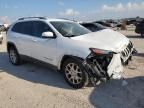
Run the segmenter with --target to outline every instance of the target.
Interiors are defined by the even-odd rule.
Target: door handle
[[[14,36],[14,38],[18,38],[18,36]]]

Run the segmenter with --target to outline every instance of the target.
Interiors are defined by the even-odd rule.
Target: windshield
[[[79,24],[74,22],[59,21],[57,21],[53,22],[55,21],[51,22],[51,23],[58,31],[60,33],[65,37],[73,37],[82,35],[90,33],[91,31],[85,28]]]

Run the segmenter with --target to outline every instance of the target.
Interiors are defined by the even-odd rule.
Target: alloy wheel
[[[66,66],[65,71],[66,77],[70,83],[75,84],[80,84],[82,80],[82,72],[80,68],[77,64],[73,63],[70,63]]]

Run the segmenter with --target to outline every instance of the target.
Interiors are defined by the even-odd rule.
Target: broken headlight
[[[95,85],[95,84],[98,80],[102,80],[105,79],[109,80],[111,76],[109,76],[107,72],[108,66],[110,63],[113,57],[114,52],[105,50],[102,50],[94,48],[90,48],[91,52],[86,58],[83,63],[84,66],[90,77],[92,83]]]
[[[108,54],[113,54],[114,52],[106,50],[103,50],[95,48],[90,48],[91,52],[96,53],[94,54],[100,55],[105,54],[103,55]]]
[[[103,50],[95,48],[90,48],[91,52],[91,54],[87,57],[90,59],[87,59],[91,61],[91,63],[94,63],[92,64],[97,65],[97,62],[101,68],[102,69],[105,71],[107,71],[107,68],[111,61],[113,56],[113,54],[114,54],[116,53],[111,51],[105,50]]]

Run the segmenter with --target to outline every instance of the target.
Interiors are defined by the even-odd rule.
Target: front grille
[[[124,60],[122,61],[126,61],[131,54],[133,49],[133,44],[130,42],[127,46],[121,53],[121,58]]]

